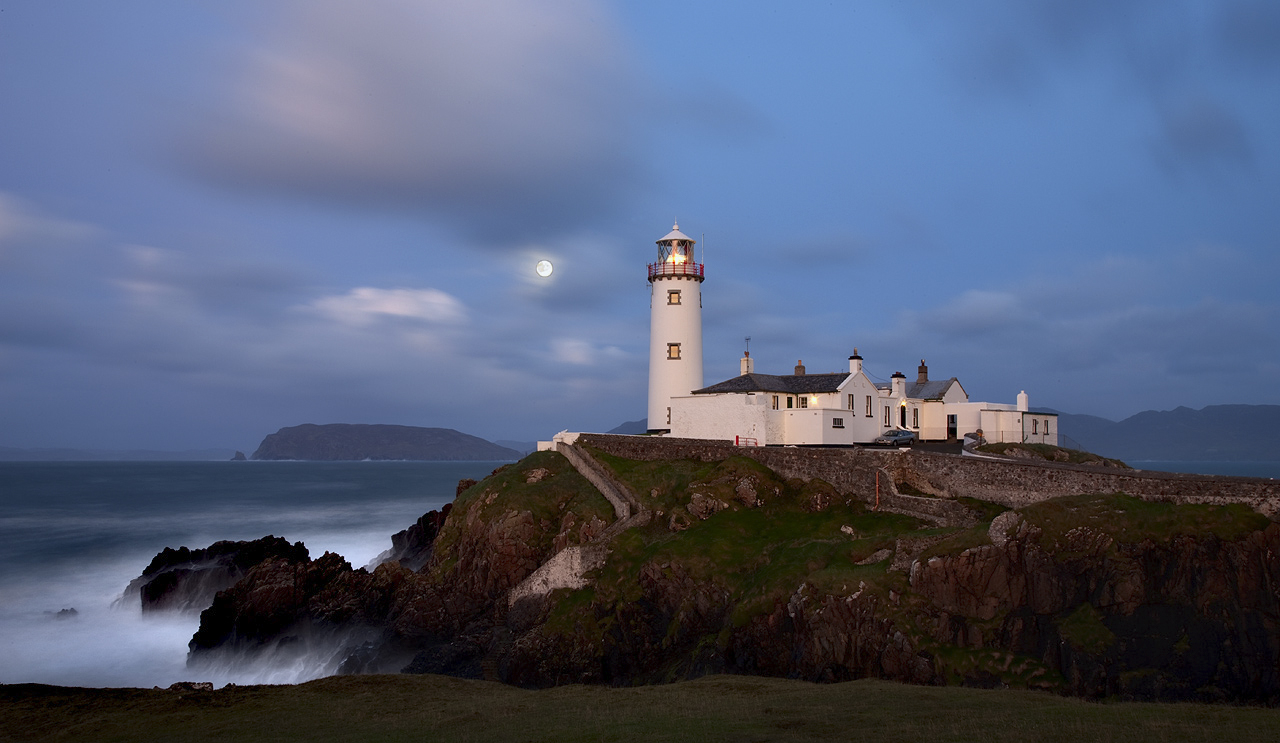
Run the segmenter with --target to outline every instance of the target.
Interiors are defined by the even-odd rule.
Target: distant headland
[[[358,461],[365,460],[482,461],[515,461],[523,455],[519,452],[452,429],[373,424],[304,424],[279,429],[276,433],[267,435],[249,459],[256,460]]]

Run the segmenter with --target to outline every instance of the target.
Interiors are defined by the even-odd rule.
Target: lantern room
[[[649,265],[648,278],[651,282],[657,278],[665,276],[680,276],[703,280],[703,265],[695,262],[694,246],[696,241],[683,234],[675,223],[672,231],[656,242],[658,249],[658,261]]]

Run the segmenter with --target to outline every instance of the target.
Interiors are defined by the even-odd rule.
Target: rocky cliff
[[[323,461],[350,460],[498,461],[520,459],[520,453],[485,440],[450,429],[386,425],[346,424],[302,425],[283,428],[266,437],[250,458],[254,460],[300,460]]]
[[[176,549],[167,548],[157,554],[139,577],[130,582],[124,593],[125,601],[138,601],[143,612],[171,610],[200,611],[209,606],[217,593],[234,585],[243,578],[250,569],[267,559],[282,558],[306,562],[309,552],[301,542],[291,544],[282,538],[269,535],[254,541],[220,541],[202,549],[192,550],[184,546]]]
[[[969,516],[944,527],[908,514],[876,511],[875,492],[838,488],[819,479],[786,479],[752,459],[639,461],[593,453],[646,508],[647,523],[613,534],[610,505],[559,454],[541,451],[462,491],[446,516],[428,514],[417,539],[431,544],[419,571],[393,559],[370,570],[355,570],[340,557],[266,559],[212,601],[191,644],[191,664],[246,658],[284,646],[332,654],[334,670],[436,672],[540,686],[568,683],[648,684],[722,671],[824,680],[876,677],[919,683],[1040,688],[1089,697],[1225,700],[1275,703],[1280,700],[1280,526],[1241,505],[1176,505],[1105,493],[1068,496],[1013,509],[977,500],[950,500]]]

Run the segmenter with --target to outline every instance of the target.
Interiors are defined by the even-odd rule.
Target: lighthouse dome
[[[697,242],[690,238],[679,230],[677,222],[673,227],[672,231],[657,241],[659,243],[667,243],[673,240],[686,241],[693,243]]]

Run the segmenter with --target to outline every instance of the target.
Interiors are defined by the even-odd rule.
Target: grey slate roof
[[[947,380],[931,380],[923,384],[915,382],[910,382],[905,385],[906,396],[911,399],[932,400],[941,399],[952,383],[958,383],[957,378],[953,377]]]
[[[931,400],[941,399],[952,383],[959,384],[957,377],[953,377],[947,380],[931,380],[923,384],[915,382],[909,382],[905,384],[905,396],[910,399]],[[876,389],[887,391],[891,389],[891,383],[875,383]]]
[[[801,394],[831,393],[838,391],[839,385],[849,377],[849,373],[790,375],[772,375],[753,373],[743,375],[694,391],[693,394],[762,392]]]

